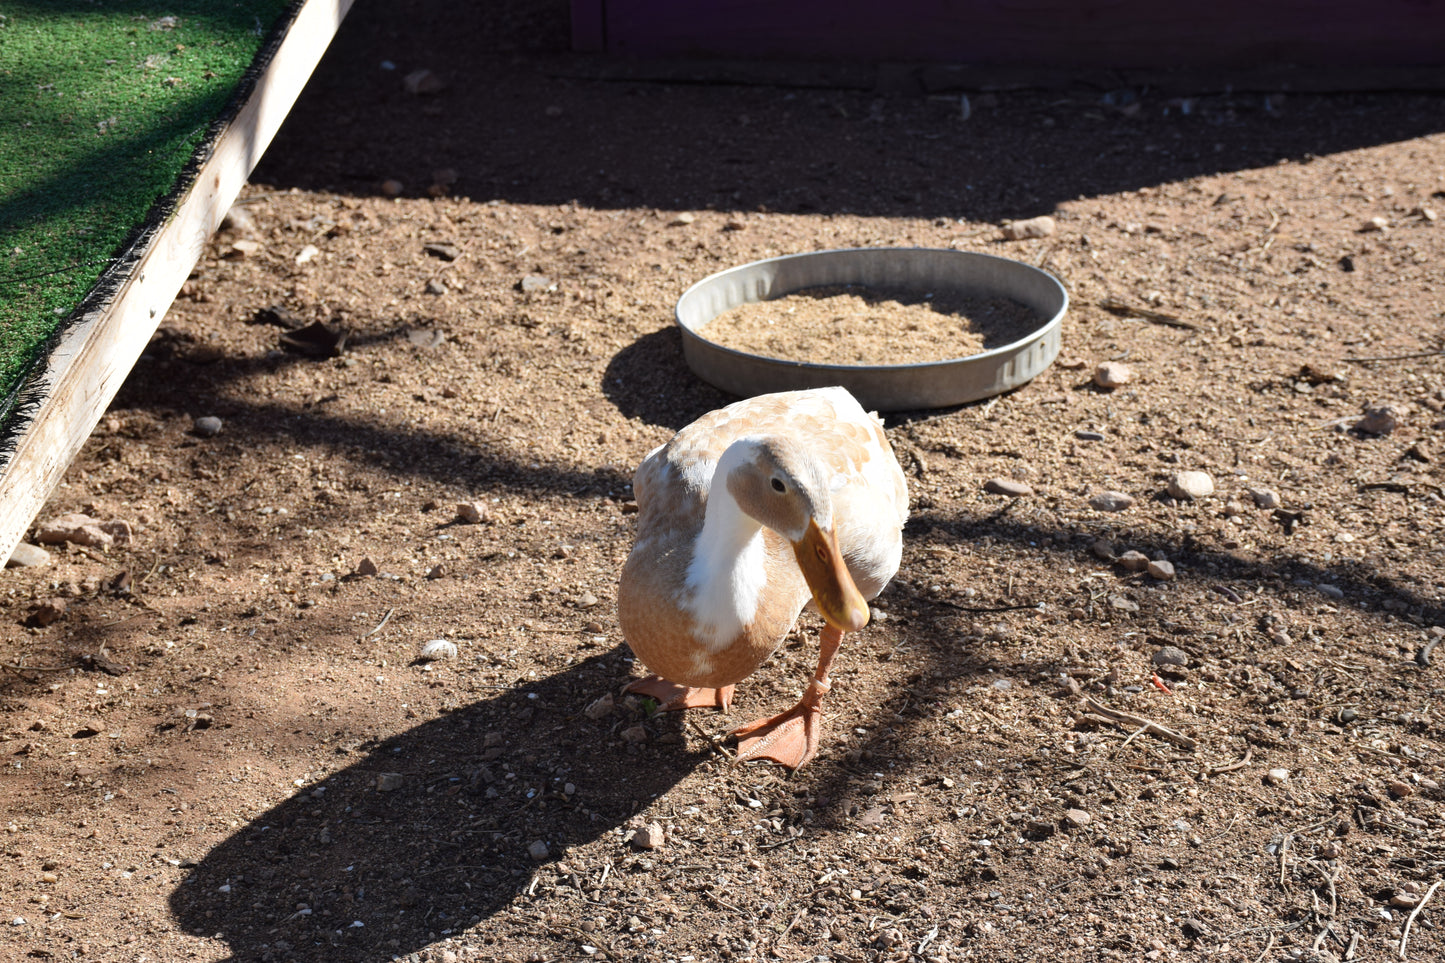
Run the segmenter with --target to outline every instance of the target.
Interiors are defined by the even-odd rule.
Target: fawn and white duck
[[[710,413],[683,429],[644,460],[633,479],[638,510],[637,541],[623,569],[618,598],[621,629],[635,655],[655,674],[628,687],[658,700],[664,710],[730,705],[735,685],[752,674],[781,644],[805,606],[812,606],[824,618],[817,669],[799,703],[790,710],[734,729],[740,759],[769,759],[795,769],[817,754],[821,731],[821,701],[830,688],[829,671],[845,632],[861,630],[869,620],[868,600],[880,593],[898,569],[909,498],[905,479],[877,416],[866,412],[844,388],[836,387],[755,396]]]

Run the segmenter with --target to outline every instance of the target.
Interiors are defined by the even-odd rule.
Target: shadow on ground
[[[324,952],[329,960],[378,960],[415,951],[490,916],[527,889],[536,868],[624,824],[628,817],[685,777],[703,759],[673,745],[598,752],[621,715],[596,722],[583,715],[586,701],[625,673],[622,649],[596,656],[532,684],[511,688],[383,741],[337,752],[360,756],[346,768],[297,792],[210,851],[171,896],[173,915],[188,932],[225,939],[236,960],[287,959],[290,952]]]
[[[1112,194],[1201,175],[1265,166],[1421,136],[1445,129],[1440,96],[1397,97],[1388,105],[1367,95],[1217,95],[1197,98],[1185,107],[1149,90],[1106,91],[1087,87],[985,97],[963,119],[958,96],[882,95],[868,91],[761,86],[740,88],[705,84],[603,79],[628,62],[571,55],[567,5],[550,0],[459,6],[437,0],[417,0],[351,14],[252,179],[285,188],[376,194],[383,180],[399,179],[408,195],[424,196],[437,169],[456,171],[455,194],[541,206],[576,203],[599,209],[732,210],[996,220],[1042,214],[1079,197]],[[430,98],[405,93],[401,78],[416,69],[430,69],[448,85]],[[858,157],[860,144],[875,157],[870,165],[841,164],[836,156]]]

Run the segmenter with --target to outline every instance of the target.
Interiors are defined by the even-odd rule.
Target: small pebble
[[[630,842],[633,847],[640,850],[655,850],[661,848],[665,843],[665,835],[663,827],[659,823],[654,821],[637,828],[632,834]]]
[[[1002,237],[1007,240],[1033,239],[1051,236],[1056,232],[1057,226],[1055,221],[1051,216],[1043,215],[1021,220],[1009,221],[1002,226]]]
[[[528,845],[528,855],[533,861],[540,862],[548,858],[549,854],[549,848],[547,843],[541,840],[536,840]]]
[[[1100,388],[1113,389],[1128,383],[1132,380],[1132,371],[1125,363],[1113,361],[1109,361],[1098,364],[1093,377],[1094,384]]]
[[[375,781],[376,791],[383,792],[390,792],[400,788],[404,782],[405,778],[402,773],[392,772],[384,772],[378,774]]]
[[[1390,225],[1388,220],[1383,217],[1376,216],[1365,221],[1359,229],[1362,232],[1371,232],[1384,231],[1388,229]]]
[[[1121,512],[1130,508],[1135,502],[1134,497],[1126,493],[1110,490],[1094,494],[1088,498],[1088,504],[1096,510],[1106,512]]]
[[[547,292],[555,289],[555,284],[549,277],[538,275],[526,275],[518,282],[517,289],[523,292],[534,293]]]
[[[454,244],[443,242],[430,242],[423,245],[423,250],[428,254],[447,262],[452,262],[461,257],[461,250]]]
[[[41,601],[31,610],[28,621],[38,627],[45,627],[54,623],[63,617],[68,607],[67,602],[60,598],[52,598]]]
[[[1414,794],[1415,790],[1409,783],[1402,780],[1395,779],[1387,782],[1386,787],[1390,794],[1396,798],[1404,798]]]
[[[1024,482],[1001,478],[991,478],[984,483],[984,489],[987,493],[1015,497],[1020,497],[1029,495],[1033,493],[1032,487]]]
[[[434,279],[426,281],[425,292],[430,295],[438,296],[445,295],[448,291],[446,284]]]
[[[622,730],[619,734],[624,741],[633,744],[639,744],[647,741],[648,737],[646,729],[640,725],[635,725]]]
[[[403,87],[409,93],[415,95],[428,95],[437,93],[446,88],[446,82],[431,70],[423,68],[407,74],[403,79]]]
[[[1076,439],[1088,441],[1101,441],[1105,440],[1105,435],[1101,432],[1086,430],[1077,430],[1074,434]]]
[[[1272,489],[1264,488],[1251,488],[1248,492],[1256,506],[1263,509],[1274,509],[1282,506],[1282,500],[1280,495]]]
[[[223,217],[220,227],[221,230],[231,231],[244,235],[254,234],[258,232],[258,225],[252,213],[244,206],[238,204],[232,206]]]
[[[198,436],[207,438],[216,436],[222,429],[224,420],[215,416],[202,416],[196,418],[193,423],[193,433]]]
[[[1065,814],[1065,821],[1071,826],[1075,828],[1080,828],[1089,824],[1092,819],[1091,815],[1087,811],[1070,808]]]
[[[1175,474],[1168,482],[1167,490],[1170,495],[1177,499],[1198,499],[1212,495],[1215,489],[1213,480],[1207,473],[1200,471],[1182,471]]]
[[[20,542],[16,546],[7,562],[7,567],[39,567],[48,564],[52,558],[51,553],[36,545],[26,542]]]
[[[1363,433],[1375,435],[1385,435],[1394,431],[1402,421],[1406,413],[1404,406],[1388,403],[1368,406],[1362,417],[1355,423],[1354,428]]]
[[[1113,561],[1117,556],[1115,548],[1112,542],[1107,539],[1100,538],[1095,540],[1090,546],[1090,551],[1098,558],[1108,561]]]
[[[1175,576],[1175,570],[1173,564],[1166,560],[1153,560],[1148,563],[1146,570],[1149,576],[1155,579],[1163,581],[1172,580]]]
[[[697,219],[694,213],[685,211],[678,214],[669,222],[670,226],[684,226],[692,223]]]
[[[1116,560],[1118,564],[1126,570],[1132,572],[1145,571],[1151,562],[1146,555],[1136,550],[1129,550],[1118,556]]]
[[[465,502],[457,504],[457,519],[466,524],[479,524],[487,518],[488,512],[486,504],[482,502]]]
[[[356,574],[365,577],[376,576],[379,572],[378,566],[368,557],[363,557],[357,566]]]
[[[400,181],[396,179],[387,179],[382,181],[380,188],[383,195],[390,197],[397,197],[404,191],[404,184]]]
[[[1288,781],[1291,775],[1289,770],[1284,768],[1273,768],[1266,773],[1265,780],[1271,785],[1281,785]]]
[[[585,708],[584,714],[594,721],[603,719],[615,710],[615,701],[611,693],[606,693]]]
[[[1152,657],[1152,663],[1156,666],[1174,666],[1183,667],[1188,665],[1189,657],[1187,653],[1178,647],[1166,645],[1159,648]]]

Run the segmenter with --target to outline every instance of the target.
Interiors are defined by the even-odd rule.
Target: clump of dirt
[[[744,304],[724,312],[697,330],[699,335],[721,346],[780,359],[820,364],[886,365],[936,361],[965,357],[1020,340],[1042,323],[1032,310],[1008,298],[959,295],[920,296],[915,293],[850,285],[807,288],[776,299]]]

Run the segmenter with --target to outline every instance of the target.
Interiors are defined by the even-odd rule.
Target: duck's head
[[[787,539],[820,613],[832,626],[843,631],[859,631],[869,621],[869,609],[848,570],[837,540],[829,472],[801,445],[785,438],[747,438],[734,444],[721,464],[726,466],[725,486],[743,512]]]

